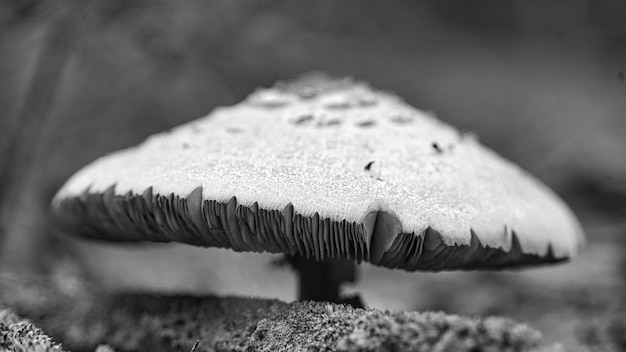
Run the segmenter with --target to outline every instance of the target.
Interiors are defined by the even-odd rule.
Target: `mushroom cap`
[[[102,157],[76,173],[53,198],[52,213],[71,231],[81,236],[113,241],[175,241],[201,246],[225,247],[238,251],[283,253],[317,259],[350,258],[392,268],[427,270],[493,268],[561,261],[572,257],[583,242],[582,228],[568,207],[548,188],[515,165],[482,146],[475,137],[460,132],[424,112],[415,109],[391,93],[382,92],[348,78],[336,79],[320,74],[309,74],[253,92],[246,100],[234,106],[218,108],[205,117],[153,136],[137,146]]]

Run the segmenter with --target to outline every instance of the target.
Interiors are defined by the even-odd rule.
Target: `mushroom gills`
[[[78,234],[91,238],[112,241],[140,241],[146,236],[155,242],[181,242],[210,247],[224,247],[239,251],[282,253],[320,260],[333,259],[353,259],[359,262],[369,259],[368,233],[362,224],[344,220],[338,221],[321,217],[316,213],[311,216],[305,216],[295,211],[290,203],[282,211],[260,208],[257,203],[247,206],[238,203],[235,196],[224,202],[202,199],[202,187],[197,187],[186,197],[159,194],[148,188],[140,194],[131,192],[121,195],[116,194],[114,185],[102,193],[85,192],[79,197],[64,199],[58,205],[60,222],[67,227],[79,229]]]
[[[140,193],[115,194],[115,187],[111,186],[104,192],[84,192],[81,196],[63,199],[59,202],[57,213],[61,222],[69,228],[79,229],[77,234],[97,239],[113,241],[142,241],[147,238],[157,242],[180,242],[209,247],[231,248],[236,251],[245,251],[279,253],[320,261],[332,259],[351,259],[357,262],[368,261],[382,266],[407,270],[427,270],[497,268],[522,262],[527,265],[565,260],[554,256],[549,245],[544,255],[524,253],[516,233],[512,231],[511,244],[507,250],[482,245],[477,234],[472,231],[470,243],[466,245],[446,245],[438,231],[430,227],[419,233],[404,233],[399,219],[390,211],[381,209],[368,213],[361,222],[323,218],[318,213],[308,216],[298,213],[290,203],[281,210],[260,208],[257,203],[247,205],[239,204],[235,196],[224,202],[202,199],[202,187],[197,187],[186,197],[180,197],[173,194],[163,195],[156,193],[150,188]]]

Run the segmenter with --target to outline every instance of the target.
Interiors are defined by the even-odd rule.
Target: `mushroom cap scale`
[[[54,197],[53,210],[62,223],[83,236],[118,241],[177,241],[196,245],[224,247],[240,251],[261,251],[300,255],[315,259],[350,258],[408,270],[470,269],[512,266],[564,260],[574,255],[583,241],[582,231],[574,215],[552,191],[522,170],[481,145],[477,140],[412,107],[393,94],[381,92],[349,79],[334,79],[317,74],[306,76],[255,92],[239,105],[215,109],[210,115],[149,138],[140,145],[102,157],[75,174]]]

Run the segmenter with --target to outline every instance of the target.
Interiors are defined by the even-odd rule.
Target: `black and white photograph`
[[[0,0],[0,352],[395,352],[626,352],[626,1],[618,0],[388,0]]]

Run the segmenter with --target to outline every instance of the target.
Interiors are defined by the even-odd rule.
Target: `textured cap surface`
[[[263,251],[301,255],[311,258],[352,258],[409,270],[435,270],[510,266],[562,260],[573,256],[583,239],[579,224],[565,204],[546,187],[514,165],[479,144],[477,140],[412,107],[394,95],[373,90],[365,84],[346,79],[333,79],[320,74],[306,76],[255,92],[239,105],[217,109],[207,116],[149,138],[140,145],[102,157],[75,174],[55,196],[52,212],[66,225],[83,236],[118,241],[175,241],[204,246],[228,247],[238,251]]]

